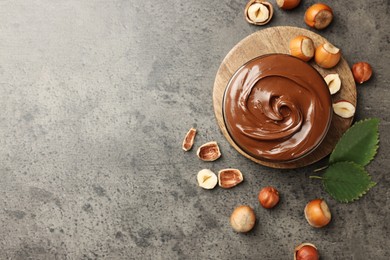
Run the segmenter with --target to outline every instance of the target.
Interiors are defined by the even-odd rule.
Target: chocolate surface
[[[298,159],[314,150],[320,143],[326,134],[330,124],[332,113],[330,92],[321,75],[312,67],[299,59],[283,54],[272,54],[253,59],[238,69],[231,79],[226,89],[223,104],[223,113],[227,129],[234,142],[244,151],[257,159],[271,161],[286,162]]]

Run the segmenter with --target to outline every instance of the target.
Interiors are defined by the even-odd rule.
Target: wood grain
[[[222,106],[223,96],[228,82],[237,69],[250,60],[259,56],[271,53],[289,53],[289,42],[294,36],[303,35],[310,37],[314,41],[315,47],[327,41],[324,37],[305,29],[294,27],[283,26],[264,29],[250,35],[241,41],[231,49],[222,62],[216,75],[213,92],[213,102],[215,115],[219,126],[223,134],[231,145],[241,154],[255,162],[269,167],[278,168],[296,168],[306,166],[318,161],[331,153],[340,137],[351,125],[353,118],[345,119],[333,114],[331,125],[329,130],[324,140],[317,149],[305,157],[295,161],[287,163],[276,163],[259,160],[247,154],[237,146],[228,133],[223,117]],[[341,91],[332,96],[332,101],[347,100],[356,106],[357,96],[355,83],[349,66],[344,58],[341,58],[339,64],[335,67],[331,69],[323,69],[318,66],[312,61],[309,63],[324,77],[329,74],[338,73],[342,83]]]

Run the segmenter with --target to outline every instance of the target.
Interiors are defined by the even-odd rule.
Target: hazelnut
[[[313,28],[318,29],[320,30],[325,28],[332,22],[333,18],[333,13],[332,9],[328,6],[322,3],[318,3],[309,7],[306,11],[304,16],[304,20],[307,25]]]
[[[324,43],[316,48],[315,55],[315,61],[320,67],[328,69],[333,67],[337,65],[340,60],[341,56],[341,52],[339,48],[336,47],[329,43]]]
[[[304,210],[305,217],[309,224],[314,227],[319,228],[326,226],[330,221],[331,219],[331,214],[327,204],[324,199],[317,199],[310,201],[306,206]]]
[[[199,186],[205,189],[212,189],[216,186],[218,181],[217,178],[216,174],[211,171],[212,170],[206,169],[202,169],[204,170],[199,171],[197,175],[197,179],[198,183]]]
[[[234,209],[234,210],[230,218],[230,223],[233,229],[237,232],[241,232],[241,233],[250,231],[254,226],[256,221],[256,219],[254,211],[251,207],[245,205],[241,205]]]
[[[340,90],[341,86],[341,80],[339,76],[339,74],[328,74],[324,79],[327,84],[331,95],[332,95],[336,93]]]
[[[296,7],[300,4],[301,0],[276,0],[277,5],[282,9],[287,10],[288,10],[292,9]]]
[[[243,181],[243,176],[239,169],[223,169],[218,172],[218,182],[220,187],[225,188],[231,188],[237,185]]]
[[[279,192],[273,187],[269,187],[266,187],[261,190],[258,195],[258,199],[261,205],[265,208],[269,209],[274,207],[278,204],[279,200]]]
[[[294,256],[294,260],[318,260],[319,258],[319,254],[317,249],[314,244],[308,243],[302,243],[302,244],[296,247],[295,249]]]
[[[204,161],[214,161],[218,159],[221,155],[221,153],[218,145],[217,142],[213,141],[201,145],[198,149],[197,152],[198,159],[199,158]]]
[[[353,116],[354,116],[355,112],[356,109],[354,105],[348,101],[344,100],[340,100],[334,103],[333,104],[333,109],[334,113],[343,118],[349,118]]]
[[[353,77],[357,83],[361,84],[366,81],[367,81],[371,78],[372,74],[372,70],[371,65],[365,62],[359,62],[355,64],[354,64],[352,68]]]
[[[273,15],[273,7],[271,3],[260,0],[252,0],[247,3],[244,13],[245,11],[245,17],[248,22],[255,25],[264,25],[268,23],[271,19]]]
[[[196,134],[196,130],[195,128],[191,128],[187,133],[184,139],[182,144],[182,148],[184,151],[188,151],[192,149],[194,142],[194,141]]]
[[[314,53],[315,49],[314,44],[311,38],[301,35],[299,35],[291,40],[289,46],[290,53],[291,55],[300,59],[304,61],[309,61],[314,55]]]

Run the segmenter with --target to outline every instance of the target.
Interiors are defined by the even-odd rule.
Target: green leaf
[[[376,153],[378,148],[379,136],[378,131],[379,119],[375,118],[363,120],[356,123],[348,130],[345,133],[338,142],[330,157],[330,164],[337,162],[346,161],[351,161],[363,166],[367,165],[374,157]]]
[[[371,177],[370,176],[361,165],[359,165],[353,162],[339,162],[329,166],[326,171],[322,178],[325,190],[328,193],[336,200],[340,202],[351,202],[358,199],[362,196],[371,188],[377,184],[371,181]]]

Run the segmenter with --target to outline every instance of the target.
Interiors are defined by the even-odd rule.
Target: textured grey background
[[[246,1],[230,0],[165,1],[85,0],[0,0],[0,259],[291,259],[294,247],[304,241],[316,243],[324,259],[389,259],[389,184],[390,96],[389,87],[390,8],[388,0],[327,1],[335,10],[335,19],[331,26],[320,33],[341,48],[349,64],[363,60],[372,63],[375,73],[373,79],[358,88],[357,118],[380,117],[381,146],[377,157],[367,168],[378,185],[362,199],[352,204],[338,204],[323,192],[320,182],[308,179],[313,170],[325,164],[326,160],[302,169],[292,170],[276,170],[257,165],[241,156],[229,145],[220,132],[214,118],[211,95],[215,74],[224,56],[241,39],[262,28],[247,24],[242,15]],[[241,168],[246,181],[234,189],[205,191],[196,186],[196,172],[203,168],[210,168],[215,171],[228,167]],[[185,154],[181,149],[181,142],[189,127],[195,125],[199,131],[194,148],[207,141],[217,140],[224,156],[214,163],[204,163],[197,159],[194,151]],[[333,212],[333,221],[325,229],[313,229],[304,221],[303,208],[308,200],[324,196]],[[233,233],[229,225],[228,218],[234,207],[242,202],[255,207],[258,223],[253,232],[245,235]],[[303,19],[304,10],[315,1],[304,1],[298,9],[287,13],[276,8],[272,22],[266,26],[291,25],[306,28]],[[256,197],[259,189],[266,185],[275,185],[282,194],[280,205],[272,211],[259,208]]]

